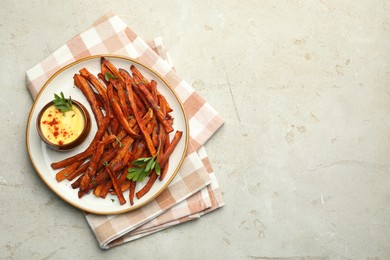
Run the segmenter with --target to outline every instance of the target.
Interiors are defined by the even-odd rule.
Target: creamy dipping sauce
[[[82,111],[76,106],[71,107],[73,110],[63,113],[53,105],[47,108],[43,113],[40,122],[40,126],[42,133],[47,140],[52,143],[58,145],[64,145],[70,143],[75,140],[81,135],[85,125],[85,120]]]

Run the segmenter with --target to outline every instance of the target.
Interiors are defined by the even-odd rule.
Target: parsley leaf
[[[65,112],[73,110],[72,107],[72,100],[70,95],[68,99],[64,96],[63,92],[60,92],[60,95],[54,94],[54,98],[53,102],[55,107],[58,109],[65,115]]]
[[[105,75],[105,79],[106,81],[110,81],[110,79],[115,79],[115,80],[119,78],[115,76],[108,72],[106,72]]]
[[[128,180],[141,182],[154,170],[158,176],[161,172],[161,168],[157,160],[157,157],[159,153],[161,145],[161,140],[159,140],[159,145],[157,153],[154,156],[150,157],[142,158],[137,158],[139,159],[133,161],[132,164],[134,167],[128,168],[128,172],[127,177]]]

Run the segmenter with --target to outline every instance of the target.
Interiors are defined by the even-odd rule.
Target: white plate
[[[26,142],[29,155],[35,169],[40,177],[48,187],[60,197],[72,205],[84,211],[96,214],[116,214],[130,211],[140,207],[150,202],[160,194],[168,185],[173,179],[177,173],[184,159],[188,144],[188,121],[181,102],[176,94],[170,86],[165,82],[161,76],[146,66],[134,60],[122,56],[104,55],[98,55],[85,58],[72,63],[59,70],[47,81],[38,95],[32,107],[28,120],[26,132]],[[92,193],[85,195],[80,199],[77,194],[78,190],[71,187],[71,182],[65,180],[61,182],[57,182],[55,175],[60,170],[53,170],[50,166],[51,162],[56,162],[80,152],[84,150],[90,143],[97,129],[96,123],[90,106],[86,99],[79,89],[74,86],[73,77],[81,69],[85,67],[96,76],[100,69],[100,57],[103,56],[110,60],[117,68],[123,68],[129,71],[130,65],[134,65],[144,74],[146,78],[157,80],[159,92],[164,95],[173,110],[172,115],[174,118],[174,132],[171,133],[171,138],[176,130],[183,131],[183,136],[169,159],[169,170],[165,178],[161,181],[157,180],[150,191],[140,199],[134,198],[134,204],[132,207],[128,200],[128,191],[124,193],[127,203],[123,205],[120,204],[116,196],[110,194],[104,199],[95,197]],[[47,103],[53,99],[54,93],[58,93],[62,91],[66,97],[70,96],[74,99],[82,103],[90,112],[92,124],[90,133],[85,142],[74,150],[67,152],[58,152],[48,148],[39,136],[36,127],[36,122],[37,116],[41,108]],[[147,180],[146,178],[143,183],[137,184],[136,192],[143,187]]]

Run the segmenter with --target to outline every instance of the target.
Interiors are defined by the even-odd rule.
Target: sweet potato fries
[[[67,180],[72,181],[72,187],[77,190],[80,198],[85,195],[91,193],[98,197],[105,198],[109,193],[116,195],[121,205],[125,204],[127,200],[124,196],[124,191],[129,190],[129,196],[128,200],[133,206],[135,197],[139,199],[147,193],[158,179],[162,180],[167,172],[169,158],[182,137],[182,132],[173,130],[173,117],[169,114],[173,111],[165,98],[158,90],[156,81],[147,79],[133,64],[128,70],[116,68],[110,60],[102,57],[100,61],[102,70],[95,76],[85,68],[81,69],[78,74],[74,74],[74,84],[84,95],[88,101],[93,112],[98,128],[92,141],[85,150],[73,156],[51,164],[52,169],[62,169],[55,174],[57,181]],[[147,183],[136,193],[136,187],[147,177]],[[169,136],[171,132],[173,136],[172,141]]]

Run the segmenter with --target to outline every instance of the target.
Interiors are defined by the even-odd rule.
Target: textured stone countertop
[[[340,1],[333,0],[231,1],[116,1],[18,1],[6,0],[1,2],[0,15],[1,98],[0,109],[1,134],[0,139],[1,168],[0,173],[0,259],[390,259],[390,40],[390,0]],[[176,69],[224,118],[226,124],[207,142],[206,147],[224,195],[226,206],[199,219],[106,251],[100,249],[81,212],[62,201],[44,185],[33,169],[26,150],[25,131],[29,111],[33,102],[27,90],[25,72],[107,12],[116,13],[144,39],[161,36],[164,40]]]

